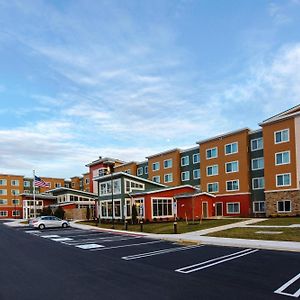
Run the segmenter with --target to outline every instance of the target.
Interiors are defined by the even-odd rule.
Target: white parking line
[[[26,231],[25,232],[25,233],[34,234],[41,233],[41,231],[37,230],[28,230]]]
[[[296,281],[300,278],[300,273],[294,277],[290,280],[275,291],[274,292],[274,293],[283,295],[298,298],[300,295],[300,288],[293,294],[282,292],[286,289]]]
[[[67,238],[65,238],[62,237],[58,238],[53,238],[50,240],[60,242],[66,241],[70,241],[73,239],[69,238],[65,237]]]
[[[218,264],[224,263],[224,262],[239,258],[240,257],[254,253],[258,251],[257,249],[247,249],[240,251],[227,255],[208,260],[197,264],[192,265],[177,269],[174,271],[186,274],[204,269]]]
[[[83,245],[78,245],[75,247],[86,250],[98,248],[102,248],[104,247],[103,245],[95,244],[87,244]]]
[[[44,238],[58,238],[61,236],[57,235],[44,235],[40,237]]]
[[[148,244],[162,243],[162,241],[149,241],[151,242],[138,243],[122,245],[117,246],[107,247],[99,249],[93,249],[90,251],[98,251],[114,249],[121,248],[136,246],[140,246]]]
[[[127,260],[132,260],[139,259],[152,256],[169,253],[174,252],[189,250],[195,248],[202,247],[203,245],[198,246],[198,245],[196,246],[191,246],[172,248],[164,249],[140,254],[128,256],[122,257],[122,259]]]
[[[108,236],[104,237],[94,238],[85,239],[81,239],[75,240],[71,243],[69,244],[75,243],[73,244],[79,243],[77,244],[82,243],[80,244],[87,242],[93,242],[97,241],[106,242],[112,241],[110,242],[117,241],[128,240],[135,239],[139,239],[142,237],[134,237],[114,236]]]

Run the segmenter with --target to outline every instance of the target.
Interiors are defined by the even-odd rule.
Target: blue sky
[[[142,161],[145,157],[168,149],[195,146],[195,142],[215,135],[245,127],[257,130],[259,122],[300,102],[300,0],[273,1],[251,0],[247,1],[155,0],[148,1],[118,0],[28,1],[0,0],[0,173],[31,175],[33,168],[41,176],[68,177],[78,175],[88,170],[83,166],[101,155],[114,157],[127,161],[135,160]]]

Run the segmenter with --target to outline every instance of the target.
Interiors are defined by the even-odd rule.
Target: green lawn
[[[193,224],[184,222],[183,221],[177,222],[177,232],[182,233],[200,230],[215,227],[229,224],[242,221],[247,219],[242,219],[236,218],[238,219],[215,219],[203,220],[200,225],[199,221]],[[173,228],[173,222],[162,222],[160,223],[153,223],[143,224],[143,231],[149,233],[165,234],[174,233]],[[139,232],[141,228],[140,225],[134,225],[128,224],[128,231],[134,231]],[[124,224],[115,224],[115,229],[124,230]],[[111,229],[113,225],[109,224],[101,224],[101,227]],[[82,224],[91,225],[95,226],[94,222],[88,221],[90,222],[79,222]]]
[[[291,241],[300,242],[300,228],[247,228],[241,227],[243,228],[235,228],[223,231],[221,231],[209,234],[207,236],[219,237],[230,238],[255,239],[262,240],[268,240],[287,241]],[[277,232],[283,232],[280,234],[271,234],[257,233],[258,231]]]
[[[268,225],[287,226],[289,225],[296,224],[300,224],[300,217],[281,217],[277,218],[269,218],[268,220],[256,223],[257,224],[252,224],[255,225],[261,226]]]

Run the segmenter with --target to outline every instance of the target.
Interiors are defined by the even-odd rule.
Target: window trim
[[[193,159],[191,160],[193,160],[193,164],[201,163],[200,162],[200,153],[194,153],[193,155]],[[196,162],[194,158],[197,157],[198,157],[198,159]]]
[[[264,176],[260,176],[262,177],[256,177],[252,178],[252,190],[260,190],[265,189],[265,181]],[[254,188],[254,180],[259,179],[260,179],[263,178],[264,182],[264,187]]]
[[[253,201],[252,207],[253,205],[252,209],[253,207],[253,213],[265,213],[266,211],[266,205],[265,207],[266,202],[264,201]],[[258,203],[264,203],[264,210],[262,211],[256,211],[255,208],[255,204]]]
[[[240,202],[227,202],[226,205],[226,213],[231,215],[232,214],[240,214]],[[229,205],[235,205],[233,204],[238,204],[238,212],[229,212],[229,211],[228,209]]]
[[[276,176],[276,187],[287,187],[292,185],[292,180],[291,173],[281,173],[283,174],[278,174],[274,175]],[[289,175],[290,181],[291,182],[287,185],[285,184],[281,185],[278,185],[278,178],[279,176],[283,176],[285,175]]]
[[[278,152],[275,153],[275,165],[277,166],[290,164],[291,162],[291,154],[289,149],[288,151],[284,151]],[[284,153],[288,153],[289,155],[288,154],[289,161],[286,163],[277,163],[277,156],[278,154],[282,154]]]
[[[163,218],[167,218],[174,217],[174,199],[171,197],[151,197],[151,215],[152,219],[157,218],[155,219]],[[164,215],[158,216],[154,216],[153,201],[154,200],[171,200],[172,210],[172,214],[170,215]]]
[[[193,169],[193,179],[196,180],[201,178],[200,168],[198,169]],[[195,177],[195,171],[199,171],[199,177]]]
[[[262,159],[264,163],[264,157],[262,156],[263,157],[259,157],[251,159],[251,170],[254,171],[259,170],[263,170],[264,169],[264,165],[263,168],[258,168],[254,169],[253,166],[254,159],[255,160]]]
[[[152,176],[152,181],[158,183],[160,183],[160,175],[154,175],[156,176]],[[154,178],[159,178],[159,180],[157,181],[154,180]]]
[[[235,179],[231,180],[226,181],[225,185],[226,183],[226,192],[239,191],[240,189],[239,179]],[[238,185],[238,188],[236,189],[228,190],[228,188],[227,183],[231,182],[235,182],[236,181]]]
[[[237,160],[233,161],[227,162],[225,164],[225,173],[227,174],[239,172],[239,161]],[[233,163],[237,163],[237,170],[235,171],[227,171],[227,166],[228,164],[232,164]]]
[[[163,161],[164,169],[168,169],[173,167],[173,160],[174,159],[171,158],[167,159]],[[165,166],[165,162],[169,162],[170,160],[171,164],[170,166]]]
[[[168,174],[164,174],[164,183],[169,183],[173,182],[173,173],[166,173]],[[171,176],[171,180],[167,181],[166,180],[166,176]]]
[[[212,159],[218,158],[218,147],[216,146],[211,148],[206,149],[206,158],[207,160]],[[208,151],[214,150],[212,149],[216,149],[216,156],[208,157],[207,155]]]
[[[290,130],[289,128],[285,128],[285,129],[282,129],[274,132],[274,144],[279,144],[283,143],[290,142]],[[285,131],[286,130],[288,131],[288,139],[289,140],[285,141],[276,142],[276,133]]]
[[[152,170],[153,172],[161,170],[160,169],[160,162],[155,162],[153,163],[152,164]],[[159,167],[156,169],[154,169],[153,166],[156,165]]]
[[[292,201],[287,199],[282,199],[284,200],[278,200],[276,204],[277,212],[278,213],[288,213],[292,212]],[[290,202],[290,210],[288,211],[284,210],[286,211],[279,211],[278,206],[279,202]]]
[[[187,156],[182,156],[181,159],[181,166],[183,167],[184,166],[188,166],[189,164],[189,155],[185,155]],[[186,159],[187,159],[187,163],[185,164],[183,164],[183,160]]]
[[[207,192],[210,193],[215,193],[219,192],[219,182],[210,182],[208,183],[207,184]],[[209,191],[209,187],[208,189],[209,185],[214,185],[212,184],[217,184],[217,190],[215,191]]]
[[[264,149],[263,141],[263,137],[259,137],[259,138],[252,139],[250,140],[250,144],[251,152],[252,152]],[[255,141],[259,141],[257,140],[262,140],[262,147],[261,148],[253,149],[252,142]]]
[[[137,176],[142,176],[143,174],[143,167],[138,167],[137,170]]]
[[[185,171],[181,172],[181,181],[189,181],[190,179],[190,171]],[[188,179],[183,179],[183,174],[186,173],[188,174]]]
[[[219,175],[219,171],[218,164],[214,164],[214,165],[207,166],[206,169],[206,176],[209,177],[214,176],[218,176]],[[209,175],[208,173],[208,169],[211,168],[213,170],[214,167],[217,167],[217,172],[218,173],[214,174],[213,173]]]
[[[235,154],[239,152],[238,142],[236,141],[237,142],[232,142],[224,145],[224,152],[225,156],[230,155],[231,155]],[[231,149],[233,144],[236,144],[237,146],[237,151],[235,152],[226,153],[226,146],[227,146],[231,145]]]

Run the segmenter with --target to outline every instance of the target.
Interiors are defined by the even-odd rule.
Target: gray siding
[[[193,171],[197,169],[201,170],[200,169],[200,163],[193,163],[193,155],[195,154],[199,154],[199,147],[192,149],[190,149],[180,153],[180,167],[181,173],[184,172],[189,171],[190,176],[190,180],[187,181],[183,181],[181,180],[181,184],[188,184],[194,186],[200,186],[201,184],[200,179],[194,179],[193,175]],[[181,163],[181,158],[187,156],[189,157],[189,164],[185,166],[182,166]],[[180,177],[181,179],[181,174],[180,173]],[[201,173],[200,176],[201,178]]]

